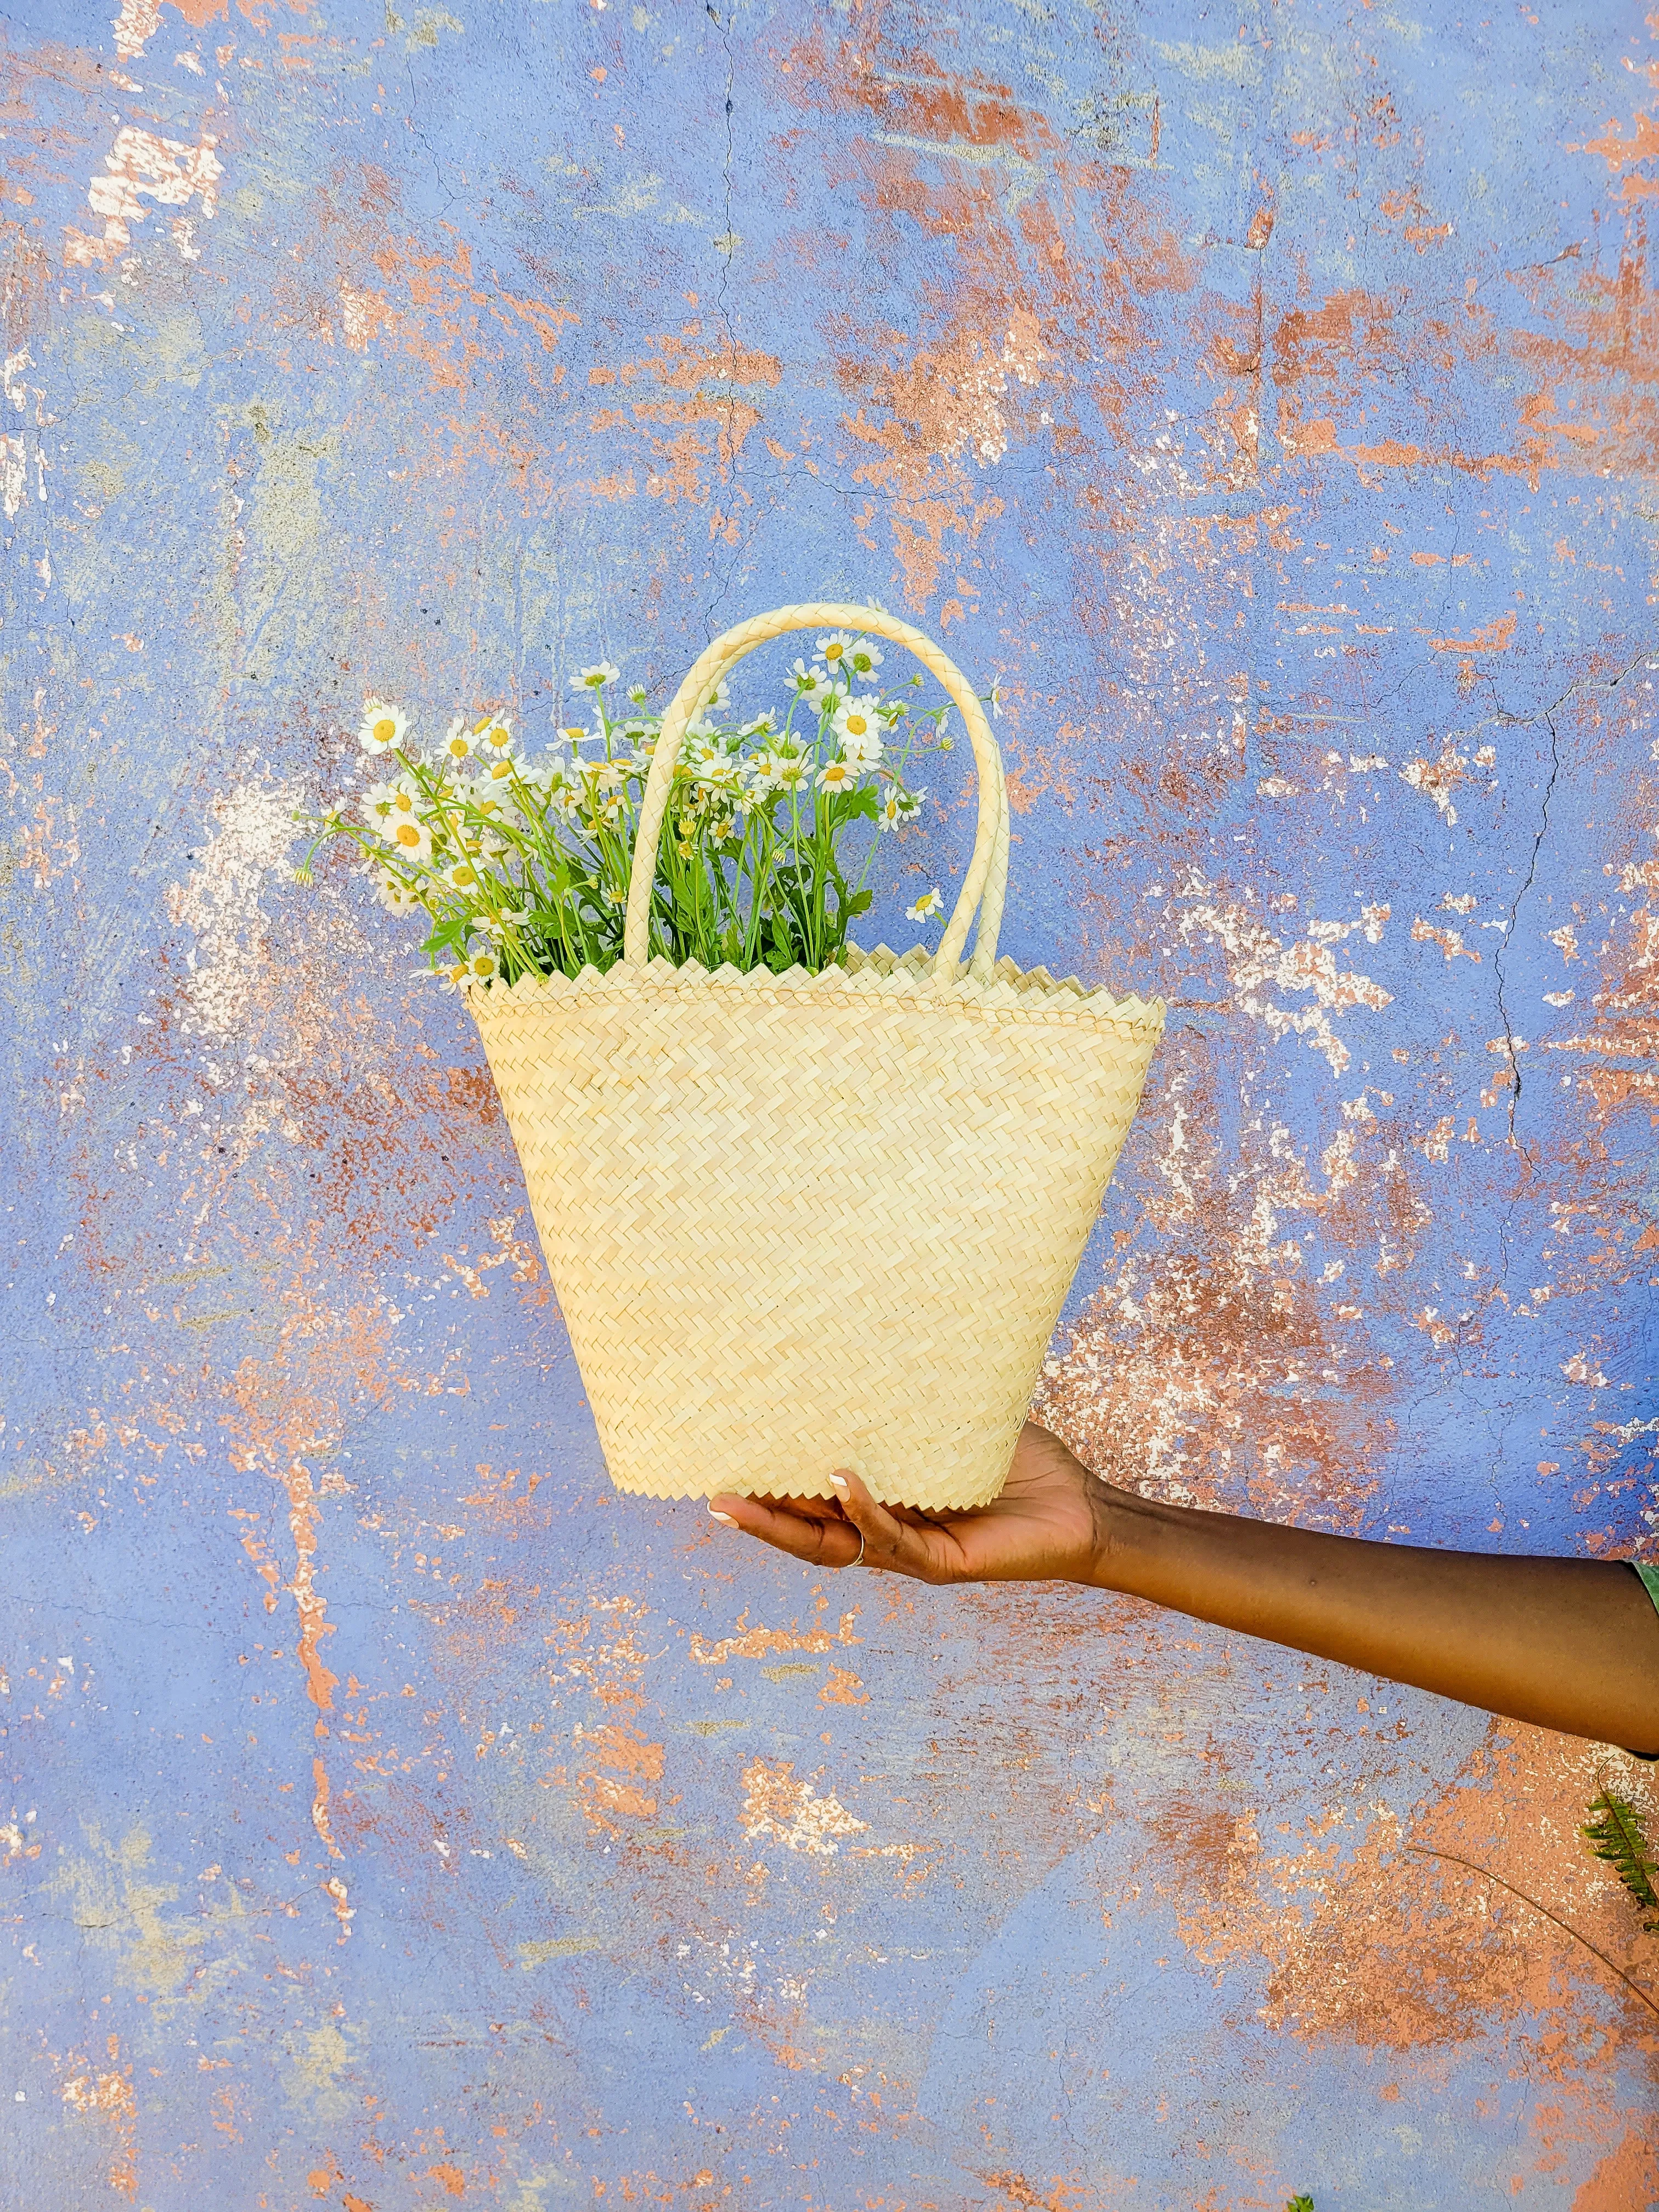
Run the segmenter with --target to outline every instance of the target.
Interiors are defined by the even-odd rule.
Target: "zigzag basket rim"
[[[722,990],[823,998],[851,993],[873,998],[912,997],[929,1005],[1073,1016],[1082,1012],[1134,1029],[1162,1030],[1167,1016],[1166,1002],[1133,993],[1119,996],[1104,986],[1091,989],[1074,976],[1057,980],[1042,966],[1024,971],[1007,956],[998,961],[988,983],[974,981],[963,963],[957,980],[942,993],[933,988],[932,953],[920,945],[902,956],[883,945],[867,952],[848,944],[844,963],[812,973],[797,965],[778,975],[764,966],[744,970],[727,963],[711,971],[694,960],[678,967],[660,955],[641,968],[620,960],[604,971],[590,964],[577,975],[524,975],[513,984],[476,983],[465,994],[477,1015],[544,1000],[557,1001],[629,992],[647,982],[662,987],[719,986]]]

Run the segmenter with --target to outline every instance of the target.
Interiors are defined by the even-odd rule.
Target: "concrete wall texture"
[[[539,741],[574,665],[605,652],[664,693],[714,628],[785,598],[874,596],[930,627],[1002,704],[1017,830],[1006,950],[1168,996],[1171,1026],[1054,1352],[1048,1417],[1110,1475],[1163,1495],[1426,1543],[1643,1555],[1659,1514],[1647,1294],[1659,1272],[1659,19],[1632,0],[1491,7],[1156,0],[20,0],[3,29],[3,967],[9,1066],[0,1839],[6,1947],[0,2202],[20,2208],[800,2208],[800,2212],[1244,2212],[1308,2191],[1321,2212],[1624,2212],[1659,2201],[1655,2064],[1654,1943],[1574,1833],[1600,1774],[1656,1802],[1631,1760],[1103,1597],[1036,1589],[946,1592],[817,1574],[609,1486],[475,1034],[343,863],[296,885],[292,812],[341,788],[364,690],[382,688],[434,728],[461,705],[505,703]],[[973,814],[960,750],[875,919],[962,868]]]

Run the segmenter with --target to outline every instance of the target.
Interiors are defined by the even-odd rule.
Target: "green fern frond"
[[[1640,1814],[1628,1801],[1604,1787],[1593,1801],[1588,1811],[1597,1817],[1581,1827],[1580,1832],[1590,1844],[1595,1856],[1613,1867],[1620,1881],[1644,1917],[1642,1923],[1646,1933],[1659,1932],[1659,1894],[1653,1878],[1659,1866],[1650,1851]]]

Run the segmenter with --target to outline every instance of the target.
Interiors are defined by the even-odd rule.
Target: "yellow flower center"
[[[849,733],[858,737],[866,734],[870,726],[866,717],[855,714],[848,715],[847,726]]]
[[[395,841],[402,847],[410,849],[418,847],[421,842],[421,833],[418,824],[411,822],[404,822],[396,825],[394,831]]]
[[[832,663],[840,659],[845,649],[841,644],[832,642],[824,650],[825,663]]]
[[[390,745],[396,734],[396,726],[394,720],[389,717],[381,717],[373,724],[373,733],[377,742],[384,745]]]

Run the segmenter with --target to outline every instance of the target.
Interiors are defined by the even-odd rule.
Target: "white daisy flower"
[[[470,966],[466,961],[447,965],[436,972],[445,992],[454,992],[465,988],[471,981]]]
[[[501,757],[481,765],[475,781],[487,790],[497,786],[506,786],[520,771],[520,763],[511,757]]]
[[[474,892],[481,888],[481,880],[470,859],[461,859],[447,864],[440,871],[441,879],[448,888],[464,893]]]
[[[848,656],[853,649],[854,641],[848,634],[837,631],[818,639],[815,650],[815,656],[834,677],[845,672]]]
[[[722,753],[711,755],[699,768],[696,781],[704,789],[714,793],[734,793],[742,790],[743,765],[735,758]]]
[[[729,689],[725,680],[721,679],[699,700],[697,713],[698,718],[726,711],[729,705]]]
[[[487,950],[474,950],[465,964],[469,981],[474,983],[488,981],[499,974],[499,964],[493,952]]]
[[[775,717],[769,711],[761,714],[742,726],[738,735],[744,738],[758,736],[771,736],[775,731]]]
[[[513,740],[511,718],[484,717],[475,724],[471,733],[474,753],[486,760],[505,759],[510,753]]]
[[[808,780],[811,767],[811,757],[800,750],[779,749],[773,752],[770,787],[780,792],[799,790]]]
[[[439,757],[458,763],[465,762],[471,758],[473,751],[473,735],[462,717],[457,716],[452,722],[439,749]]]
[[[880,829],[884,831],[895,829],[906,818],[897,786],[890,786],[879,805],[878,817]]]
[[[362,820],[378,833],[384,834],[386,823],[394,816],[413,814],[416,803],[416,787],[406,777],[390,780],[378,780],[366,787],[360,802]]]
[[[607,797],[625,788],[625,774],[622,766],[614,761],[598,759],[579,764],[592,792],[598,796]]]
[[[939,891],[936,887],[932,889],[906,909],[906,918],[915,921],[925,921],[942,911],[945,905]]]
[[[845,662],[850,678],[867,680],[883,664],[884,655],[878,647],[872,642],[861,640],[847,650]]]
[[[620,679],[620,671],[616,665],[605,660],[579,670],[578,676],[572,679],[572,688],[590,690],[596,692]]]
[[[394,915],[404,916],[417,909],[420,902],[415,887],[404,878],[388,872],[380,871],[377,874],[375,895],[379,903]]]
[[[879,761],[882,751],[882,740],[875,697],[848,697],[834,715],[832,726],[841,741],[842,751],[848,759],[867,766]]]
[[[632,704],[641,707],[646,703],[647,694],[646,687],[641,684],[635,684],[629,688],[627,696]]]
[[[774,788],[777,765],[776,757],[769,750],[763,749],[750,755],[744,764],[749,790],[753,795],[763,796]]]
[[[432,836],[428,827],[412,814],[400,814],[389,818],[382,831],[382,836],[401,859],[423,863],[431,858],[433,848]]]
[[[817,788],[831,793],[852,790],[856,787],[858,763],[842,756],[830,761],[821,769],[816,779]]]
[[[366,702],[358,732],[358,742],[366,753],[377,754],[400,746],[407,728],[407,719],[402,708],[377,698],[372,698]]]
[[[789,673],[798,696],[820,704],[833,688],[824,672],[815,667],[810,667],[798,657]]]

